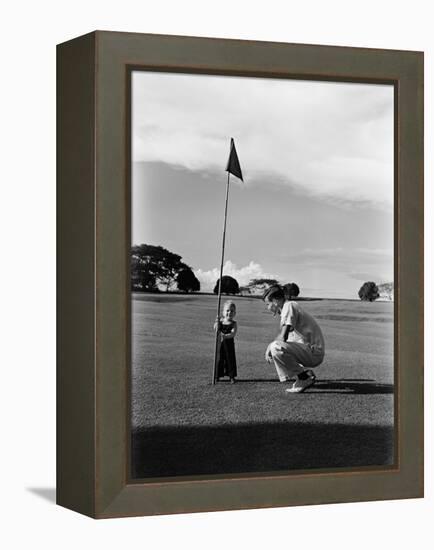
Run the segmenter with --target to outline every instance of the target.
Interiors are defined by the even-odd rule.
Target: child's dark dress
[[[237,367],[236,362],[234,340],[233,338],[221,340],[219,352],[219,358],[217,372],[217,377],[229,376],[231,378],[235,378],[237,375]],[[235,323],[233,322],[229,324],[224,324],[220,322],[219,325],[219,329],[222,334],[229,334],[234,327]]]

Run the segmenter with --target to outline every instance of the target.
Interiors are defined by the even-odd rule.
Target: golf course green
[[[215,339],[213,325],[216,315],[216,297],[209,295],[155,294],[133,293],[132,298],[132,358],[131,395],[132,477],[137,478],[248,472],[282,471],[317,468],[348,468],[392,465],[394,460],[393,303],[343,300],[305,300],[301,305],[314,316],[322,328],[326,344],[325,361],[314,370],[318,381],[303,394],[288,394],[277,378],[274,367],[265,362],[264,353],[268,343],[273,340],[279,329],[279,318],[272,317],[261,300],[251,297],[232,297],[237,307],[238,334],[235,343],[238,368],[237,383],[232,385],[226,379],[211,385]]]

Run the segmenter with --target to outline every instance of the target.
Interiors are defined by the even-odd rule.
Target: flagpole
[[[217,316],[217,323],[218,323],[220,319],[221,295],[222,280],[224,259],[225,244],[226,228],[227,216],[228,198],[229,192],[230,172],[228,171],[225,206],[224,217],[223,233],[222,242],[222,249],[220,270],[220,274],[218,286],[218,293]],[[217,324],[216,334],[215,342],[214,365],[213,369],[212,384],[214,385],[216,381],[218,355],[220,339],[220,332]]]

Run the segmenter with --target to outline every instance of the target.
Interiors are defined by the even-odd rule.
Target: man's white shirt
[[[288,333],[286,342],[294,342],[311,345],[318,351],[322,350],[324,353],[325,349],[324,340],[321,329],[313,317],[302,308],[301,308],[297,302],[291,301],[285,301],[280,314],[281,318],[281,326],[289,325],[294,329]]]

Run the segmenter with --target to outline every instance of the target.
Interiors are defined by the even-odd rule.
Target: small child
[[[237,369],[235,353],[234,339],[237,332],[237,323],[234,319],[236,312],[236,307],[234,301],[225,301],[223,308],[223,313],[220,321],[217,317],[214,327],[214,330],[218,330],[221,336],[221,340],[219,352],[219,358],[217,368],[217,381],[220,377],[227,376],[230,378],[230,382],[234,385],[237,374]]]

